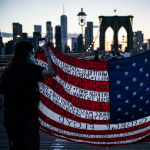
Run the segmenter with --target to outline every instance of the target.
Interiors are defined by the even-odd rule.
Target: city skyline
[[[121,16],[134,15],[133,22],[133,30],[134,32],[138,31],[142,31],[144,35],[144,39],[150,39],[150,21],[148,21],[148,14],[150,14],[149,6],[150,2],[149,0],[145,0],[141,1],[139,0],[135,1],[131,1],[127,0],[126,2],[121,2],[118,0],[111,1],[107,0],[105,2],[96,0],[92,1],[88,1],[83,0],[83,1],[76,0],[75,2],[71,2],[67,0],[62,1],[58,0],[50,2],[46,0],[43,1],[39,0],[29,0],[25,1],[13,0],[15,1],[9,0],[0,0],[0,21],[1,19],[0,28],[1,32],[12,33],[12,23],[19,22],[23,27],[22,31],[28,33],[28,36],[32,36],[34,29],[34,25],[42,25],[42,33],[46,33],[46,25],[45,25],[47,21],[51,21],[53,26],[53,32],[56,25],[60,25],[60,17],[63,13],[63,1],[64,3],[64,14],[67,16],[68,34],[75,35],[71,37],[77,37],[77,35],[81,33],[81,28],[78,23],[78,19],[77,15],[82,7],[87,15],[86,20],[88,22],[93,22],[93,26],[99,26],[99,21],[98,16],[102,15],[107,16],[112,16],[116,15]],[[99,29],[94,27],[93,33],[94,33],[93,37],[95,37]],[[71,43],[71,39],[69,39],[68,44],[70,47]],[[8,39],[3,38],[4,43]],[[114,13],[114,9],[116,9],[116,13]],[[84,32],[86,27],[84,26]],[[41,35],[44,36],[46,35]]]

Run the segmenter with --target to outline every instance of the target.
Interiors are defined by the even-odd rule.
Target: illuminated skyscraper
[[[34,32],[40,32],[41,35],[42,33],[42,29],[41,25],[34,25]]]
[[[138,52],[142,51],[143,40],[143,36],[144,36],[142,32],[143,31],[136,31],[138,32],[134,32],[133,37],[133,50]]]
[[[65,50],[65,46],[67,46],[67,16],[66,15],[62,15],[61,18],[61,41],[62,51],[64,54]]]
[[[22,38],[22,25],[18,23],[13,23],[13,41],[16,42],[17,42],[18,38]]]
[[[48,21],[46,23],[46,39],[52,43],[53,43],[53,26],[52,28],[51,23],[52,22]]]
[[[71,38],[71,42],[72,46],[71,44],[72,48],[72,51],[74,51],[74,49],[78,47],[78,38]]]

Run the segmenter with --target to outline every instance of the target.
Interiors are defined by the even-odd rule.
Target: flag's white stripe
[[[137,138],[124,141],[109,142],[97,142],[87,141],[75,139],[70,138],[60,135],[59,135],[52,133],[53,135],[63,138],[67,138],[65,139],[71,140],[77,142],[87,143],[88,145],[88,143],[91,144],[123,144],[132,143],[140,140],[150,135],[150,134],[148,134],[144,136]]]
[[[64,72],[73,76],[82,78],[91,80],[102,81],[109,81],[108,72],[109,71],[103,71],[89,70],[80,68],[73,66],[72,66],[61,61],[56,57],[52,54],[51,57],[53,61],[55,64],[56,65],[61,68]],[[43,67],[48,68],[47,66],[49,65],[45,62],[41,60],[37,59],[36,58],[34,63]]]
[[[48,65],[45,61],[38,59],[34,59],[34,64],[38,65],[47,69],[48,71]]]
[[[63,80],[57,75],[56,77],[52,77],[60,84],[61,84],[66,92],[71,95],[79,98],[82,99],[93,101],[100,102],[109,102],[109,92],[99,92],[90,90],[86,90],[75,86],[68,83]],[[39,62],[42,60],[37,60],[37,64],[36,62],[35,64],[45,67],[45,65],[46,65],[44,61],[43,60],[40,64]]]
[[[146,131],[150,130],[150,126],[147,127],[139,130],[137,130],[130,132],[115,134],[99,135],[82,134],[71,132],[60,129],[48,124],[45,122],[40,118],[39,119],[39,120],[42,126],[43,126],[56,132],[66,135],[78,137],[85,138],[119,138],[129,136],[134,135],[145,132]]]
[[[110,118],[110,113],[108,112],[104,112],[90,111],[78,108],[79,107],[76,107],[71,103],[65,99],[60,96],[49,87],[42,83],[39,83],[39,88],[40,94],[41,92],[44,96],[48,98],[54,103],[63,109],[76,116],[82,118],[86,119],[99,120],[109,120]]]
[[[116,124],[92,124],[80,122],[69,119],[58,114],[54,112],[48,108],[41,102],[39,102],[39,109],[44,115],[53,120],[59,123],[67,126],[70,127],[78,129],[91,130],[97,131],[97,130],[101,131],[106,130],[114,130],[123,129],[127,128],[132,127],[143,124],[150,121],[150,116],[137,120],[136,120],[129,122],[122,123]]]
[[[101,102],[109,102],[109,92],[102,92],[87,90],[77,87],[68,83],[63,80],[57,75],[57,76],[53,78],[59,83],[59,84],[63,86],[64,90],[69,94],[73,96],[78,97],[78,98],[92,101]]]

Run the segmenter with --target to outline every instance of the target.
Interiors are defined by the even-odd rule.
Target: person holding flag
[[[28,149],[37,150],[39,149],[40,140],[39,139],[39,124],[38,119],[39,115],[36,106],[39,101],[39,99],[36,93],[36,87],[38,82],[42,81],[42,77],[55,77],[57,74],[56,70],[49,54],[48,42],[46,41],[42,47],[38,47],[45,53],[47,60],[48,66],[48,70],[43,67],[34,64],[34,59],[33,55],[34,51],[33,47],[31,43],[26,41],[22,41],[15,45],[15,51],[14,56],[11,61],[6,67],[1,76],[0,81],[0,92],[4,97],[4,125],[6,129],[9,138],[10,150],[19,150],[23,149],[28,150]],[[10,144],[12,140],[12,145]]]

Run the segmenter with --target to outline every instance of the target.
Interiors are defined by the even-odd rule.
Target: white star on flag
[[[137,78],[134,77],[132,80],[134,81],[132,82],[135,82]]]
[[[141,96],[140,99],[141,101],[143,98],[143,96]]]
[[[131,65],[134,67],[136,67],[136,63],[135,62]]]
[[[125,90],[129,90],[129,87],[127,86],[126,85]]]
[[[149,100],[147,100],[146,103],[147,105],[149,102]]]
[[[136,107],[135,103],[132,107],[132,108],[136,108]]]
[[[137,92],[133,91],[135,92],[131,94],[133,94],[133,96],[135,96]]]
[[[119,67],[117,64],[116,69],[120,69],[120,65]]]
[[[139,72],[143,72],[143,68],[138,69],[141,71]]]
[[[147,110],[146,112],[143,114],[147,114]]]
[[[142,108],[140,108],[139,111],[142,111]]]
[[[133,118],[134,118],[134,116],[130,117]]]
[[[125,115],[128,115],[129,113],[130,112],[126,112]]]
[[[117,84],[120,84],[122,82],[118,80],[117,82],[116,80]]]
[[[126,71],[125,73],[124,71],[125,76],[126,76],[130,73]]]
[[[117,99],[122,97],[121,96],[119,93],[117,96]]]
[[[146,77],[149,77],[149,74],[147,72]]]
[[[116,109],[119,111],[121,111],[121,108]]]
[[[140,85],[140,87],[144,85],[143,84],[142,82],[138,85]]]
[[[149,91],[149,87],[147,87],[146,91]]]
[[[125,103],[129,103],[129,100],[126,100]]]
[[[147,59],[145,59],[145,64],[147,61]]]

